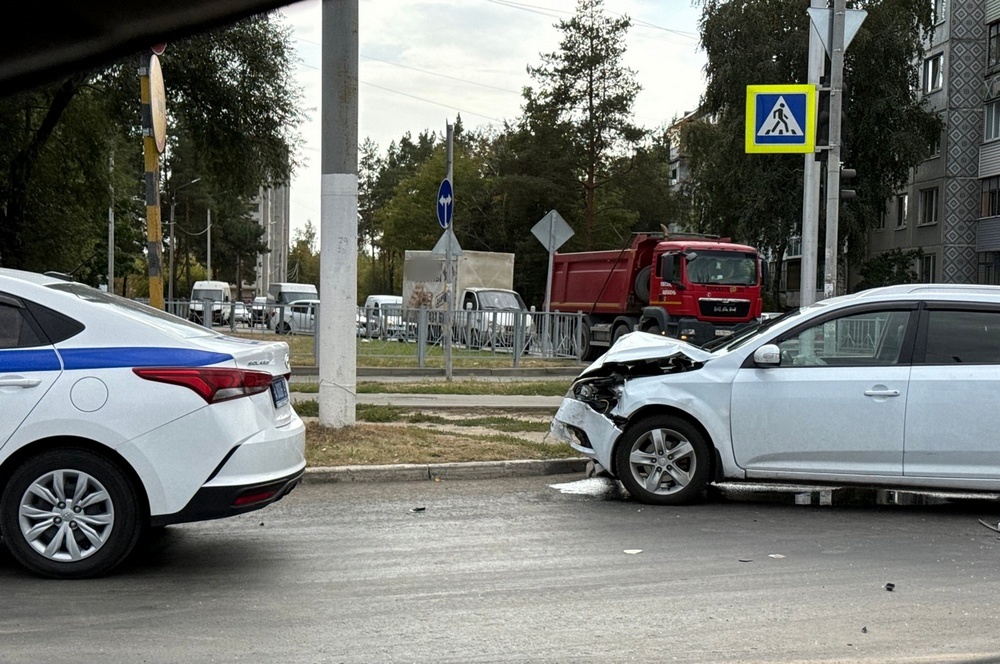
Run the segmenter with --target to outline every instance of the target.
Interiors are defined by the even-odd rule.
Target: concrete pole
[[[449,236],[446,243],[446,256],[445,260],[446,270],[446,299],[445,326],[443,342],[443,349],[445,360],[445,377],[448,382],[453,380],[452,334],[452,323],[454,319],[454,309],[453,302],[455,295],[455,272],[453,264],[452,245]],[[446,177],[452,185],[452,210],[454,210],[453,155],[453,125],[446,122]],[[445,230],[446,235],[453,233],[454,216],[451,224]]]
[[[356,366],[358,163],[358,120],[359,0],[322,0],[322,27],[321,172],[321,265],[320,290],[322,302],[319,313],[320,350],[318,359],[320,383],[319,400],[319,419],[322,426],[339,427],[353,425],[356,420]]]
[[[824,299],[836,296],[838,277],[838,236],[840,188],[841,147],[841,123],[842,119],[844,52],[846,0],[834,0],[831,51],[831,76],[829,140],[830,148],[827,164],[826,203],[826,244],[824,258]]]
[[[820,199],[821,165],[816,160],[815,152],[804,155],[804,179],[801,248],[800,292],[800,306],[806,306],[815,302],[818,248],[819,203]],[[810,20],[808,63],[808,83],[819,85],[825,65],[825,51],[821,40]],[[825,8],[827,4],[825,0],[811,0],[811,8]]]

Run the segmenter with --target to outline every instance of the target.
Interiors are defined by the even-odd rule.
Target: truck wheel
[[[100,455],[79,448],[58,448],[49,450],[31,458],[13,471],[0,501],[0,530],[13,556],[33,573],[54,578],[87,578],[107,573],[124,560],[139,540],[144,520],[135,488],[113,462]]]
[[[658,324],[653,324],[646,328],[646,332],[650,334],[658,335],[662,335],[662,331]]]
[[[629,333],[630,329],[625,325],[618,325],[614,330],[612,337],[612,345],[618,341],[621,337]]]
[[[652,266],[646,266],[639,271],[636,276],[634,282],[634,292],[637,300],[644,304],[648,304],[650,297],[650,283]]]
[[[658,415],[641,420],[627,430],[616,449],[617,474],[627,491],[641,502],[660,505],[675,505],[688,503],[700,497],[709,480],[711,459],[709,446],[701,432],[687,420],[671,415]]]
[[[591,341],[591,331],[590,324],[584,320],[582,325],[581,334],[582,339],[579,351],[579,356],[582,361],[592,361],[596,359],[602,354],[600,348],[592,346]]]

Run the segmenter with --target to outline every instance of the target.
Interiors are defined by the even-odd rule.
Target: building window
[[[981,195],[981,216],[984,217],[1000,216],[1000,176],[996,176],[982,180]]]
[[[886,221],[887,211],[883,210],[880,216],[879,216],[875,230],[880,231],[884,230],[886,226]]]
[[[920,197],[919,224],[933,224],[938,222],[938,188],[932,188],[926,189],[920,191]]]
[[[941,148],[941,138],[939,133],[932,141],[929,146],[929,153],[928,158],[934,158],[940,156]]]
[[[943,70],[944,54],[940,53],[925,60],[924,65],[924,92],[929,93],[943,88]]]
[[[986,103],[984,107],[984,140],[988,141],[1000,138],[1000,99],[996,99]]]
[[[1000,64],[1000,21],[990,23],[988,30],[988,54],[987,67],[992,68]]]
[[[899,194],[896,199],[896,228],[905,228],[908,214],[908,194]]]
[[[941,23],[945,20],[946,0],[930,0],[932,9],[932,19],[935,24]]]
[[[919,278],[921,283],[934,283],[936,276],[936,255],[932,254],[923,255],[920,260],[920,267]]]

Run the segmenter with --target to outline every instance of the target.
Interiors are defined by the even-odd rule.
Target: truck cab
[[[195,282],[192,288],[189,309],[189,320],[200,324],[204,322],[206,301],[210,301],[209,308],[211,312],[211,323],[221,325],[228,323],[231,311],[231,288],[228,282],[205,280]]]
[[[463,291],[454,314],[454,335],[458,341],[472,347],[497,346],[510,347],[514,345],[524,345],[530,337],[532,329],[531,317],[520,295],[515,291],[507,289],[489,288],[468,288]]]
[[[649,303],[643,310],[637,329],[678,338],[700,345],[731,334],[736,326],[758,318],[762,310],[761,287],[766,276],[757,252],[753,247],[721,241],[687,241],[669,240],[658,243],[653,253],[653,269],[650,276]]]

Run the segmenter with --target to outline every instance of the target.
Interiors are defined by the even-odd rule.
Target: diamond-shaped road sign
[[[556,210],[551,210],[537,223],[532,227],[531,231],[536,238],[544,245],[549,252],[553,252],[565,243],[575,232]]]

